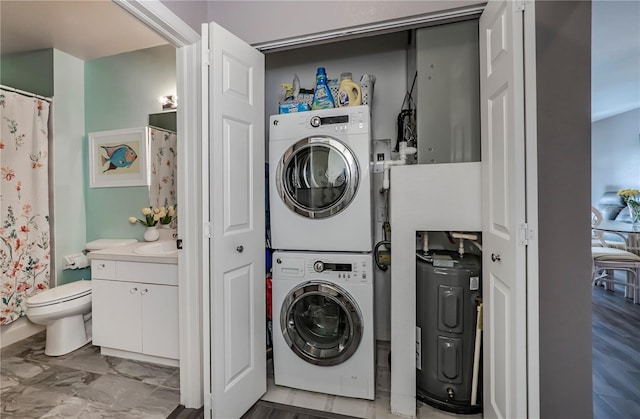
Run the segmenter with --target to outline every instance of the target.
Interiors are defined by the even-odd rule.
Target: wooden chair
[[[624,250],[608,247],[592,247],[592,258],[593,262],[592,275],[592,285],[594,286],[603,283],[608,290],[613,290],[613,284],[622,284],[625,288],[625,297],[631,297],[636,305],[640,302],[640,256]],[[626,281],[616,280],[614,276],[615,271],[624,271],[626,275]]]
[[[626,238],[623,234],[615,232],[609,232],[608,234],[614,235],[620,237],[621,241],[615,240],[606,240],[602,231],[595,230],[594,228],[598,226],[603,220],[603,216],[601,212],[596,208],[592,206],[591,209],[592,240],[592,247],[608,247],[620,249],[624,250],[628,250],[626,243]]]

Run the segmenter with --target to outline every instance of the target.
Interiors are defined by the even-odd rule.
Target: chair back
[[[603,219],[603,215],[602,214],[596,207],[592,206],[591,207],[591,223],[592,227],[596,227],[601,223]]]

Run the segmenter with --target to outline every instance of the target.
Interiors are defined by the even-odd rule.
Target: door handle
[[[130,290],[130,294],[131,292],[132,294],[136,292],[137,292],[138,289],[134,287],[135,288],[131,288]]]
[[[244,249],[245,248],[241,245],[236,247],[236,251],[239,253],[242,253]]]
[[[148,291],[148,290],[146,287],[145,289],[141,291],[141,295],[145,295]]]
[[[498,254],[493,254],[492,252],[491,259],[493,262],[497,262],[501,261],[501,256]]]

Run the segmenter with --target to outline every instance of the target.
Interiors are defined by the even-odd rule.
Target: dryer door
[[[329,217],[338,213],[346,208],[355,196],[358,187],[360,174],[357,160],[351,150],[342,142],[332,137],[323,136],[321,137],[309,137],[298,141],[283,154],[276,171],[276,185],[279,195],[287,206],[296,213],[309,218],[318,219]]]
[[[341,364],[351,357],[358,347],[362,338],[363,330],[363,320],[361,312],[357,304],[345,290],[333,283],[321,281],[309,281],[294,288],[286,297],[281,308],[281,329],[285,340],[290,348],[301,358],[310,363],[321,366],[329,366]]]

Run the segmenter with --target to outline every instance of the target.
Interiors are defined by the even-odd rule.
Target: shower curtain
[[[150,204],[154,207],[163,207],[176,206],[177,202],[176,181],[176,168],[177,134],[174,132],[153,127],[151,127],[150,134],[150,159],[151,163]],[[172,222],[172,226],[175,227],[175,222]]]
[[[50,105],[47,101],[0,89],[0,168],[1,172],[0,191],[0,325],[8,324],[25,315],[27,297],[49,287],[50,273],[50,242],[48,176],[48,122]]]

